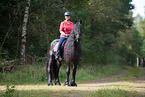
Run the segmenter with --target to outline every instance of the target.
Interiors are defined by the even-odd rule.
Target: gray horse
[[[48,86],[51,85],[53,85],[52,80],[53,79],[55,78],[55,85],[61,85],[59,81],[59,69],[61,65],[62,61],[64,61],[65,62],[67,66],[66,75],[66,79],[64,85],[67,86],[77,86],[77,84],[75,82],[75,77],[76,73],[77,65],[79,62],[79,60],[81,56],[81,49],[80,42],[81,38],[82,28],[81,22],[77,22],[74,26],[69,37],[66,41],[65,46],[65,48],[59,59],[60,60],[56,60],[55,58],[55,54],[56,52],[54,50],[55,45],[59,42],[59,39],[55,39],[55,40],[51,42],[48,52],[49,50],[48,58],[47,56],[46,71],[46,78],[48,78]],[[71,62],[73,63],[72,78],[70,84],[69,83],[70,68],[70,64]]]

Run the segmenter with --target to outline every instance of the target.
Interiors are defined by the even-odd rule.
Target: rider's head
[[[67,11],[67,12],[64,13],[65,19],[68,21],[70,19],[71,13]]]

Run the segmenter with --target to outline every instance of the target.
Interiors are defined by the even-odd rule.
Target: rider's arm
[[[64,35],[66,34],[62,31],[59,32]]]
[[[61,22],[60,27],[60,29],[59,30],[62,35],[65,35],[64,30],[64,22]]]

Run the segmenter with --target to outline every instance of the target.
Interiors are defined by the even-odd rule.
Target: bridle
[[[74,34],[75,37],[75,41],[77,42],[80,42],[81,38],[82,27],[80,23],[81,22],[77,22],[76,26],[75,24],[74,26],[78,27],[73,30],[75,30],[74,32],[75,36]]]

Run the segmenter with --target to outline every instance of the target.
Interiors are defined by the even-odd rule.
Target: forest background
[[[83,51],[82,60],[87,58],[91,61],[102,65],[109,64],[123,64],[133,66],[136,64],[138,58],[143,61],[145,57],[145,19],[138,15],[137,17],[133,18],[132,15],[133,14],[131,10],[134,9],[134,5],[131,4],[132,0],[73,0],[31,0],[30,5],[27,26],[26,42],[25,47],[26,45],[26,64],[33,64],[45,61],[47,53],[47,49],[52,40],[59,38],[59,30],[60,22],[64,20],[64,11],[70,11],[72,15],[70,20],[73,22],[78,18],[82,20],[83,31],[81,43],[82,51]],[[22,31],[25,12],[25,8],[27,4],[27,0],[1,0],[0,3],[0,22],[1,20],[0,27],[0,65],[8,65],[6,64],[20,65],[21,63],[22,42],[21,42],[23,38]]]

